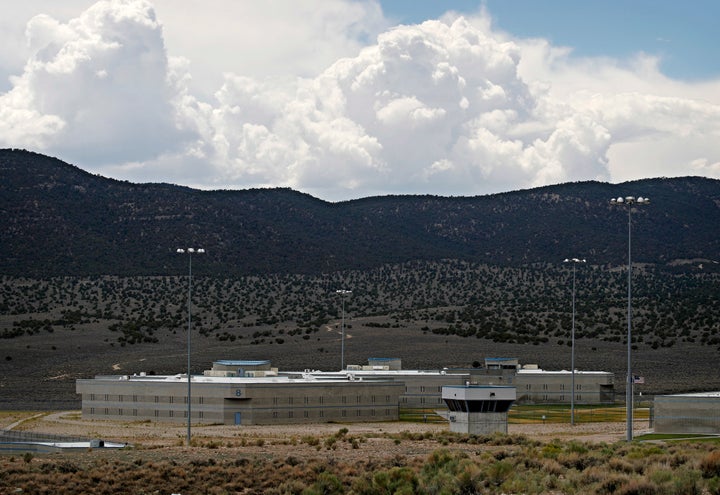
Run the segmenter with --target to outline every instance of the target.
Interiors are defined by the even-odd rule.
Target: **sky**
[[[720,1],[698,0],[688,3],[667,0],[539,1],[533,0],[205,0],[30,0],[5,3],[0,25],[0,147],[26,149],[54,156],[95,174],[133,182],[164,182],[208,190],[289,187],[331,202],[388,194],[481,195],[575,181],[596,180],[615,183],[650,177],[702,176],[720,179],[720,58],[713,52],[720,43],[720,31],[713,24],[720,16]]]

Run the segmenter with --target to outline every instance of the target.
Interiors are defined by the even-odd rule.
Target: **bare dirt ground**
[[[126,422],[83,420],[78,411],[45,413],[10,412],[0,415],[1,428],[50,434],[102,439],[108,441],[127,443],[131,447],[123,449],[94,449],[93,455],[99,455],[120,459],[148,458],[186,460],[211,457],[217,460],[228,458],[249,457],[273,460],[326,458],[338,462],[357,462],[398,457],[421,458],[446,445],[443,434],[449,431],[448,424],[400,422],[255,426],[192,425],[192,447],[186,447],[187,425],[146,422]],[[554,439],[598,443],[614,443],[625,439],[625,423],[610,422],[606,423],[552,424],[509,424],[508,434],[548,443]],[[488,447],[470,443],[453,442],[452,448],[475,452]],[[633,427],[637,435],[648,431],[648,422],[638,421]],[[90,455],[89,450],[73,453],[82,457]]]

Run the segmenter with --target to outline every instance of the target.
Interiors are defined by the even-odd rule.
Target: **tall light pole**
[[[345,348],[345,297],[353,292],[349,290],[340,289],[335,292],[340,295],[342,299],[342,307],[341,340],[341,371],[345,369],[345,362],[344,358]]]
[[[576,277],[576,265],[579,263],[585,263],[586,259],[571,258],[573,259],[565,259],[563,263],[572,263],[573,269],[572,298],[572,319],[571,342],[571,391],[572,389],[571,398],[571,425],[575,425],[575,313],[576,315],[575,306],[575,297],[576,293],[575,289]]]
[[[180,248],[176,250],[178,254],[188,254],[188,265],[189,269],[188,274],[188,319],[187,342],[187,445],[191,446],[191,333],[192,321],[191,316],[192,270],[192,255],[205,253],[204,249],[187,248],[187,249]]]
[[[627,423],[626,430],[626,441],[631,442],[633,438],[633,386],[632,363],[632,312],[631,293],[632,269],[631,246],[631,213],[634,206],[642,206],[650,203],[649,198],[628,196],[624,198],[620,197],[611,199],[609,204],[619,206],[623,206],[627,208],[628,216],[628,268],[627,297],[627,370],[626,393],[626,419]]]

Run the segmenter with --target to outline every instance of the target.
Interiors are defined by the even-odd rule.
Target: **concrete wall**
[[[448,413],[449,425],[452,432],[482,435],[489,435],[495,433],[502,433],[506,434],[508,430],[508,413],[469,413],[452,411]]]
[[[192,382],[191,411],[193,423],[241,424],[246,425],[326,422],[389,421],[399,419],[398,407],[399,397],[404,389],[404,384],[384,381],[368,382],[359,381],[337,382],[271,382],[249,379],[242,382]],[[169,382],[146,380],[116,379],[77,380],[76,391],[82,395],[82,413],[85,418],[123,420],[146,420],[187,423],[187,382]]]
[[[468,375],[439,374],[437,375],[418,375],[416,376],[408,375],[396,378],[404,383],[404,391],[400,398],[400,409],[419,409],[423,410],[430,409],[447,409],[442,399],[442,387],[450,385],[464,385],[469,379]]]
[[[656,396],[654,400],[654,432],[659,433],[715,434],[720,434],[720,394],[682,394],[674,395]]]
[[[517,403],[524,404],[559,404],[563,403],[568,404],[572,401],[572,373],[568,371],[542,371],[521,371],[517,373],[497,375],[491,373],[485,374],[472,374],[473,382],[482,385],[488,384],[513,386],[517,387]],[[615,402],[614,375],[608,372],[589,372],[575,371],[575,404],[611,404]]]

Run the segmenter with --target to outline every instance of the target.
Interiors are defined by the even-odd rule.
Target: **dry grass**
[[[416,423],[334,424],[233,427],[220,425],[193,427],[193,446],[183,445],[185,426],[144,422],[124,423],[80,420],[73,412],[46,415],[28,422],[28,430],[69,434],[92,433],[109,440],[131,441],[133,448],[119,450],[99,449],[48,455],[0,457],[0,493],[11,493],[21,489],[24,494],[115,493],[179,493],[186,494],[279,493],[516,493],[651,494],[720,493],[720,445],[716,442],[624,443],[624,423],[588,423],[571,428],[566,424],[510,425],[510,435],[474,436],[449,433],[446,425]],[[0,415],[0,421],[18,420],[15,415]],[[636,426],[639,433],[646,426],[639,422]]]

